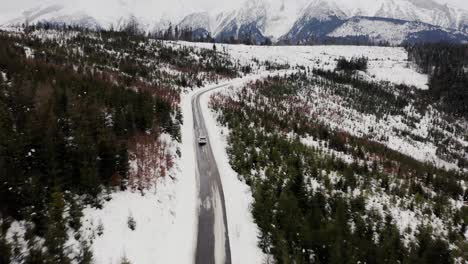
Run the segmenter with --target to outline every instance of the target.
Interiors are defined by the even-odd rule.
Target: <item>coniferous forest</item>
[[[280,59],[262,61],[254,57],[241,63],[252,47],[246,47],[236,61],[227,50],[231,47],[218,44],[199,45],[179,44],[178,40],[211,42],[213,37],[206,35],[196,38],[193,30],[170,26],[168,30],[146,35],[140,32],[136,19],[120,32],[112,30],[87,30],[65,25],[41,23],[15,31],[0,31],[0,263],[50,264],[61,263],[93,264],[92,241],[84,237],[82,222],[86,208],[103,209],[113,193],[129,191],[142,197],[160,179],[174,179],[170,172],[179,168],[175,165],[181,158],[182,129],[185,117],[181,107],[184,97],[198,88],[226,81],[256,79],[244,84],[236,84],[209,96],[209,106],[223,131],[219,136],[226,139],[229,164],[236,173],[239,181],[250,189],[253,198],[249,208],[258,229],[258,245],[265,257],[264,263],[356,263],[451,264],[468,262],[468,70],[468,46],[441,44],[406,45],[404,66],[429,75],[427,90],[402,83],[380,80],[367,71],[380,62],[362,56],[350,58],[328,54],[332,61],[321,62],[324,54],[317,55],[318,60],[304,66]],[[130,211],[123,224],[126,231],[134,232],[147,223],[139,222]],[[101,236],[107,231],[100,221],[91,236]],[[20,222],[25,234],[11,233],[11,227]],[[124,253],[119,263],[131,263]],[[178,200],[168,191],[170,203]],[[168,215],[175,218],[175,212],[167,210]],[[159,207],[165,202],[151,201]]]
[[[430,88],[428,95],[432,101],[439,103],[441,108],[458,116],[468,118],[468,75],[467,71],[468,63],[468,47],[465,45],[453,45],[441,43],[442,44],[423,44],[406,47],[410,60],[417,64],[419,68],[422,72],[430,75]]]
[[[155,144],[162,134],[169,135],[172,140],[180,142],[180,128],[182,118],[179,107],[180,93],[189,87],[197,87],[221,77],[233,77],[238,73],[231,61],[212,50],[172,49],[155,40],[126,32],[115,32],[111,31],[91,32],[74,28],[48,28],[39,25],[19,33],[0,32],[0,176],[0,263],[9,263],[12,259],[19,263],[90,263],[92,254],[87,243],[83,240],[80,253],[71,260],[66,245],[70,234],[67,230],[73,230],[76,241],[80,241],[80,233],[82,210],[85,205],[100,208],[104,200],[102,193],[129,188],[135,177],[147,177],[139,175],[131,176],[129,167],[131,148],[143,144]],[[26,252],[20,251],[18,241],[8,242],[5,235],[12,221],[26,221],[29,225],[25,237],[28,247]],[[175,73],[161,70],[170,66],[179,70]],[[191,54],[197,54],[200,60],[194,60]],[[164,164],[151,164],[159,169]],[[164,167],[172,162],[165,160]]]
[[[367,59],[347,59],[340,58],[334,71],[318,69],[304,70],[299,74],[282,75],[251,83],[235,92],[215,94],[211,99],[211,106],[219,113],[218,121],[229,129],[228,152],[233,169],[250,185],[254,196],[253,215],[261,231],[260,246],[271,258],[271,263],[451,263],[468,260],[466,253],[468,245],[464,237],[468,222],[468,208],[452,205],[468,201],[468,194],[462,185],[468,178],[466,172],[442,169],[436,164],[422,162],[383,145],[394,132],[415,142],[433,142],[439,146],[441,156],[451,148],[447,141],[455,137],[466,138],[466,127],[445,141],[440,131],[455,129],[443,121],[431,128],[435,133],[423,139],[410,130],[402,131],[396,126],[377,131],[382,124],[392,126],[393,117],[401,117],[409,127],[416,127],[419,120],[412,115],[430,113],[436,88],[433,76],[429,91],[422,91],[411,87],[364,80],[357,71],[366,69]],[[377,123],[365,123],[369,128],[368,134],[359,137],[339,128],[348,120],[352,120],[357,129],[361,115],[375,116]],[[458,105],[449,97],[443,99],[439,108],[444,119],[451,120],[462,113],[463,104]],[[415,227],[404,226],[398,210],[417,215]],[[466,149],[461,148],[458,158],[460,166],[465,166]],[[439,219],[449,230],[440,231]],[[444,85],[438,89],[456,89]]]

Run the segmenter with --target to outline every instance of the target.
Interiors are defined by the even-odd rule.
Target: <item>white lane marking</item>
[[[222,206],[220,193],[218,187],[214,184],[212,188],[213,194],[213,201],[214,223],[214,231],[213,229],[215,240],[215,263],[220,264],[225,263],[225,243],[226,239],[225,234],[225,230]]]

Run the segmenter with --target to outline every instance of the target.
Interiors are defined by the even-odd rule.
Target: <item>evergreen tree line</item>
[[[456,257],[466,258],[463,253],[468,246],[464,239],[468,218],[467,208],[454,211],[450,210],[449,198],[458,200],[463,196],[468,197],[468,193],[461,188],[459,181],[466,179],[467,175],[439,169],[392,150],[379,143],[332,130],[318,121],[305,116],[303,106],[300,102],[295,105],[297,96],[318,83],[300,73],[289,76],[268,78],[245,87],[231,96],[218,95],[212,98],[211,106],[220,113],[219,121],[230,129],[228,152],[232,168],[251,186],[254,196],[253,215],[260,229],[260,246],[271,258],[273,263],[453,263]],[[401,206],[412,209],[427,207],[423,217],[432,217],[432,213],[444,221],[444,225],[449,229],[449,237],[434,236],[431,226],[420,226],[415,232],[416,238],[408,244],[403,243],[406,230],[400,230],[390,214],[381,215],[367,210],[365,204],[368,194],[377,191],[397,199],[405,200],[412,196],[413,201]],[[327,147],[368,162],[346,163],[332,155],[323,153],[319,148],[305,146],[298,138],[312,135],[314,139],[327,142]],[[313,187],[312,182],[318,182],[323,187]],[[356,190],[360,190],[361,195],[351,195]],[[450,249],[449,244],[457,245],[457,249]],[[288,138],[289,132],[299,137]],[[319,84],[326,86],[331,82]],[[244,124],[256,124],[251,127]]]
[[[410,103],[410,99],[414,97],[412,94],[413,89],[405,85],[395,85],[385,82],[365,81],[357,73],[349,72],[342,73],[334,71],[318,69],[313,69],[312,73],[323,78],[311,78],[306,82],[324,87],[335,95],[339,96],[348,102],[348,106],[365,113],[374,114],[379,118],[389,115],[393,115],[402,114],[405,107]],[[339,66],[337,69],[342,70]],[[353,87],[350,90],[349,86]]]
[[[359,58],[354,57],[349,60],[343,57],[342,57],[338,59],[336,69],[340,71],[350,72],[355,71],[367,71],[368,63],[368,58],[364,57],[357,57]]]
[[[56,40],[36,39],[32,33],[20,41],[37,51],[37,55],[61,63],[73,63],[79,65],[86,63],[94,68],[104,71],[111,69],[119,69],[119,74],[126,72],[127,76],[121,77],[127,86],[132,86],[140,78],[161,88],[167,87],[172,88],[173,86],[188,87],[202,86],[207,80],[214,81],[221,75],[225,77],[236,77],[238,66],[234,65],[226,54],[215,49],[196,49],[192,47],[184,46],[176,48],[163,42],[153,39],[141,34],[131,34],[126,31],[100,30],[91,32],[78,28],[64,28],[56,25],[56,31],[48,31],[38,25],[25,28],[25,32],[41,34],[48,32],[59,35],[64,39],[60,40],[68,45],[64,46]],[[161,70],[162,66],[169,66],[180,72],[176,77]],[[87,56],[84,61],[81,53],[76,50],[80,50]]]
[[[201,29],[195,30],[190,27],[179,27],[178,25],[174,26],[171,23],[168,28],[164,30],[160,30],[149,34],[150,37],[162,40],[182,41],[195,42],[207,42],[214,43],[215,39],[211,35],[210,33]]]
[[[408,115],[405,109],[410,106],[413,115],[416,114],[423,116],[434,106],[441,110],[441,118],[437,121],[440,128],[452,133],[457,131],[457,136],[463,138],[467,138],[464,134],[464,128],[453,121],[454,116],[452,112],[440,108],[440,104],[436,103],[431,95],[427,91],[401,84],[396,85],[385,81],[368,81],[364,79],[356,72],[342,72],[337,69],[335,71],[316,69],[312,69],[313,76],[307,76],[303,73],[301,79],[304,85],[317,85],[324,88],[333,95],[339,96],[344,102],[344,106],[355,109],[360,112],[374,115],[379,119],[385,119],[389,116],[406,116],[406,123],[409,127],[413,127],[419,121]],[[403,135],[407,136],[416,141],[424,141],[430,139],[437,145],[437,154],[447,160],[456,164],[461,168],[467,168],[465,155],[468,151],[468,149],[456,144],[454,145],[448,144],[452,141],[450,136],[440,133],[435,129],[431,129],[428,138],[422,138],[416,135],[402,131]],[[456,149],[459,151],[452,151]]]
[[[440,108],[458,117],[462,117],[468,119],[468,62],[468,45],[461,45],[440,43],[438,44],[429,44],[407,45],[406,49],[409,55],[409,59],[418,65],[420,70],[430,76],[429,83],[430,89],[425,93],[433,102],[440,103]]]
[[[112,190],[125,189],[129,180],[129,152],[136,139],[144,137],[149,143],[157,139],[161,133],[169,134],[175,140],[180,140],[180,127],[182,116],[179,108],[180,94],[184,87],[202,86],[205,82],[237,76],[238,66],[231,62],[227,55],[215,49],[195,49],[191,47],[174,47],[136,32],[136,26],[125,31],[103,30],[87,30],[76,27],[57,24],[39,24],[32,26],[25,26],[24,33],[0,32],[0,129],[0,263],[91,263],[92,255],[87,239],[81,236],[82,206],[89,205],[100,208],[102,202]],[[27,231],[24,237],[20,234],[7,241],[6,234],[14,220],[25,220]],[[65,246],[71,237],[82,244],[79,248]],[[22,238],[28,243],[26,251],[20,250]],[[98,228],[97,235],[102,234],[102,229]]]
[[[84,67],[78,69],[59,52],[50,57],[40,53],[35,58],[27,58],[18,38],[1,34],[0,40],[0,109],[0,217],[3,224],[0,246],[2,263],[9,263],[8,258],[15,249],[5,241],[5,231],[12,220],[26,220],[32,224],[28,233],[30,244],[28,258],[24,263],[70,263],[65,244],[68,238],[67,230],[71,228],[79,236],[81,206],[83,201],[73,196],[83,197],[84,202],[99,207],[100,203],[98,196],[104,186],[124,188],[129,169],[128,158],[128,140],[138,133],[149,133],[156,138],[161,133],[170,133],[176,140],[179,136],[180,119],[174,120],[177,110],[168,98],[147,90],[134,91],[114,82],[107,73]],[[89,247],[85,245],[82,249],[85,259],[90,259]],[[69,213],[69,219],[64,219],[65,211]],[[72,193],[69,198],[65,200],[65,193]],[[39,241],[37,237],[44,238],[44,245]]]
[[[408,248],[403,245],[403,237],[390,216],[383,219],[377,213],[368,218],[361,217],[366,214],[363,197],[352,198],[339,195],[329,196],[332,190],[345,190],[358,188],[360,179],[356,176],[361,173],[363,177],[389,179],[385,176],[355,165],[349,166],[337,160],[324,158],[318,151],[309,149],[299,142],[287,140],[283,136],[266,132],[261,132],[259,128],[246,128],[240,120],[228,120],[231,129],[229,154],[233,168],[251,184],[255,200],[253,206],[253,215],[261,231],[260,246],[264,252],[271,255],[276,263],[356,263],[360,262],[375,263],[453,263],[453,258],[447,244],[444,240],[432,238],[430,229],[419,229],[417,241]],[[309,177],[325,184],[330,191],[313,191],[308,183]],[[338,171],[344,178],[333,185],[329,175],[330,171]],[[354,222],[354,229],[350,228],[349,222]],[[264,176],[260,177],[259,171],[264,171]],[[236,114],[242,118],[246,115]]]

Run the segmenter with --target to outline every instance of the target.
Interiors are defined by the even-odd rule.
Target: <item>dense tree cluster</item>
[[[364,57],[354,58],[356,57],[354,57],[349,60],[343,57],[342,57],[338,59],[336,69],[339,71],[351,72],[354,71],[366,71],[368,66],[368,58]]]
[[[0,212],[3,219],[24,219],[33,222],[32,234],[45,238],[47,246],[46,263],[68,263],[66,252],[63,247],[67,239],[67,221],[62,218],[65,210],[63,192],[67,191],[84,196],[89,203],[99,206],[97,197],[103,186],[110,185],[113,178],[126,179],[128,174],[128,151],[127,140],[137,133],[151,132],[155,138],[160,132],[169,132],[176,138],[179,132],[176,124],[171,116],[175,110],[165,98],[154,95],[147,91],[136,92],[114,84],[108,75],[87,70],[77,71],[70,65],[46,58],[29,59],[25,57],[24,49],[16,43],[17,40],[2,36],[0,51],[0,70],[6,78],[0,84],[2,92],[0,96],[0,169],[1,173],[0,198]],[[79,215],[70,226],[78,229]]]
[[[430,75],[429,90],[427,93],[432,101],[441,103],[441,109],[454,114],[459,117],[463,117],[468,119],[468,58],[468,45],[442,44],[423,44],[408,46],[406,48],[409,55],[409,59],[418,65],[422,72]]]
[[[459,200],[468,195],[459,184],[468,176],[459,172],[443,170],[389,149],[384,145],[364,137],[356,137],[342,131],[332,129],[315,118],[307,115],[309,108],[300,100],[321,100],[314,97],[307,97],[308,90],[318,86],[327,93],[349,99],[346,105],[369,113],[382,111],[383,115],[400,113],[412,97],[406,99],[393,96],[395,91],[412,90],[408,87],[394,87],[390,84],[365,82],[356,76],[317,70],[313,70],[314,75],[298,74],[282,77],[272,77],[251,84],[230,96],[218,95],[211,98],[211,106],[220,113],[219,121],[230,128],[228,152],[232,167],[251,186],[255,200],[253,207],[253,215],[261,231],[260,247],[278,263],[453,263],[455,258],[462,257],[467,244],[464,240],[467,222],[467,210],[451,210],[449,199]],[[407,211],[425,207],[422,218],[440,217],[449,231],[448,237],[436,236],[430,226],[421,226],[415,231],[416,237],[410,242],[405,242],[405,233],[411,230],[400,230],[395,219],[388,212],[383,215],[368,209],[366,200],[372,195],[389,196]],[[310,136],[321,142],[322,146],[355,158],[354,162],[348,163],[316,147],[307,146],[299,139]],[[388,95],[388,100],[378,100],[380,94]],[[449,243],[458,247],[451,251]]]
[[[219,76],[228,77],[233,77],[237,75],[237,68],[226,54],[214,49],[197,49],[187,46],[180,46],[176,48],[163,42],[139,33],[133,34],[127,31],[102,30],[92,31],[68,26],[52,24],[41,24],[27,27],[24,31],[29,32],[28,46],[36,50],[38,54],[45,53],[48,58],[65,59],[69,62],[83,63],[82,54],[86,54],[86,62],[101,70],[118,70],[129,75],[124,79],[128,86],[130,81],[135,80],[134,76],[142,78],[146,81],[159,86],[175,86],[188,87],[201,86],[206,80],[215,81]],[[38,39],[33,36],[55,34],[61,37],[60,43],[56,40]],[[181,73],[174,76],[163,70],[164,66],[173,68]],[[67,47],[62,46],[67,43]]]
[[[313,69],[312,73],[323,78],[307,80],[312,84],[327,87],[333,94],[341,97],[348,101],[348,106],[355,108],[359,111],[376,115],[382,117],[387,114],[401,114],[404,107],[408,105],[408,96],[411,96],[411,89],[404,85],[395,86],[387,82],[371,82],[363,80],[358,74],[346,73],[341,73],[334,71],[318,69]],[[350,84],[353,89],[346,89]]]
[[[418,120],[413,117],[408,117],[408,114],[417,114],[423,117],[434,104],[433,98],[428,91],[422,90],[402,84],[396,85],[386,82],[367,81],[358,74],[318,69],[313,69],[312,73],[320,78],[299,78],[306,85],[317,85],[327,90],[331,95],[338,96],[343,102],[344,106],[352,108],[360,112],[374,115],[379,119],[386,119],[388,115],[399,116],[406,116],[406,122],[410,127],[414,127]],[[459,144],[452,145],[453,141],[450,134],[445,133],[441,133],[440,129],[444,129],[450,132],[458,131],[461,137],[468,138],[464,132],[466,129],[462,126],[463,122],[452,122],[455,117],[452,112],[440,110],[441,119],[435,121],[439,129],[430,129],[429,136],[427,139],[402,131],[407,136],[412,138],[417,141],[422,141],[430,139],[437,145],[437,154],[444,157],[446,159],[458,164],[460,168],[467,168],[466,153],[468,153],[468,149]],[[408,107],[415,113],[407,112]]]
[[[169,25],[167,29],[154,32],[150,34],[150,36],[157,39],[166,40],[179,40],[193,42],[191,41],[202,42],[215,42],[214,38],[212,37],[210,33],[201,29],[195,30],[190,27],[182,27]]]
[[[179,108],[180,92],[187,87],[202,86],[207,80],[214,81],[222,77],[232,77],[237,75],[237,69],[227,56],[215,50],[196,49],[185,47],[176,48],[131,32],[99,31],[95,32],[57,25],[39,25],[26,28],[25,33],[0,32],[0,238],[0,263],[7,263],[91,263],[92,255],[88,241],[81,237],[82,208],[86,205],[101,207],[104,190],[132,188],[144,188],[150,180],[149,176],[157,171],[158,177],[170,176],[167,172],[174,162],[165,142],[158,142],[161,134],[167,134],[175,141],[180,139],[180,127],[182,116]],[[24,237],[28,245],[27,251],[17,250],[19,243],[6,239],[6,233],[13,220],[25,220],[28,229]],[[72,249],[65,246],[71,235],[81,244],[79,252],[71,253]],[[130,170],[128,162],[136,158],[137,170]]]

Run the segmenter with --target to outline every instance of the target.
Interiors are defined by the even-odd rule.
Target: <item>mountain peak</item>
[[[158,29],[162,29],[169,24],[206,30],[214,36],[223,33],[225,38],[237,37],[242,30],[247,35],[267,36],[275,40],[280,38],[293,30],[302,30],[299,27],[308,21],[334,22],[319,30],[323,35],[332,28],[340,25],[339,21],[343,21],[356,17],[374,17],[412,21],[417,21],[444,28],[458,31],[468,34],[468,12],[456,7],[431,0],[290,0],[248,0],[244,2],[227,4],[219,11],[219,3],[210,7],[206,4],[213,0],[200,0],[196,1],[178,0],[169,2],[161,0],[101,0],[97,3],[93,0],[68,1],[62,0],[50,0],[46,3],[34,8],[37,4],[31,0],[17,0],[16,12],[11,10],[15,3],[11,3],[0,11],[0,25],[20,25],[24,23],[35,23],[43,21],[72,24],[95,28],[119,28],[130,17],[135,17],[142,29],[149,32]],[[27,5],[20,5],[25,1],[31,2]],[[314,24],[315,29],[324,25]]]
[[[303,13],[303,17],[312,18],[314,18],[320,20],[325,20],[330,19],[330,17],[342,18],[346,18],[347,16],[345,12],[339,8],[336,2],[331,1],[319,0],[313,0],[306,8]]]

